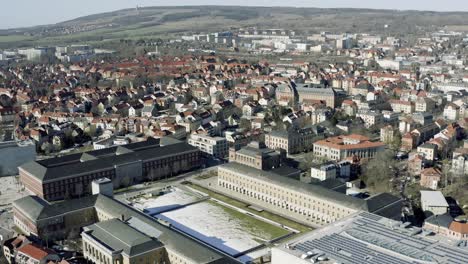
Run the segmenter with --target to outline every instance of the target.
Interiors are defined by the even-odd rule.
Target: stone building
[[[263,170],[269,170],[280,167],[283,159],[285,155],[280,152],[266,147],[264,143],[256,141],[253,141],[246,146],[241,148],[239,147],[231,147],[229,150],[229,162],[235,162],[258,169]]]
[[[436,190],[438,189],[438,186],[442,176],[440,170],[430,167],[432,168],[427,168],[422,170],[420,175],[421,179],[420,180],[420,184],[421,186],[429,189]]]
[[[391,144],[394,140],[395,133],[395,129],[390,125],[389,125],[382,127],[380,130],[380,141],[386,144]]]
[[[333,88],[327,87],[329,88],[312,87],[311,84],[283,84],[278,86],[276,90],[276,99],[278,102],[291,103],[299,103],[316,101],[317,102],[323,101],[329,107],[334,108],[340,105],[344,99],[343,93],[338,92]]]
[[[292,129],[285,131],[273,131],[265,135],[265,143],[268,148],[276,150],[280,149],[284,150],[289,154],[293,154],[305,151],[309,151],[313,149],[313,144],[318,135],[312,128],[305,128],[301,129]]]
[[[322,226],[360,211],[366,211],[386,214],[390,213],[389,217],[399,217],[401,212],[401,199],[388,194],[383,194],[364,200],[349,196],[317,185],[305,184],[299,181],[270,172],[258,170],[250,167],[233,162],[233,163],[224,164],[218,167],[218,187],[232,195],[244,200],[248,200],[253,203],[264,208],[274,208],[274,211],[295,220],[314,226]],[[386,206],[386,212],[380,211]]]
[[[213,264],[217,263],[236,264],[241,263],[234,259],[175,231],[151,217],[110,197],[100,194],[59,202],[51,204],[37,196],[28,196],[13,202],[13,217],[16,228],[23,233],[44,240],[54,241],[82,237],[84,256],[93,263],[106,264],[120,264],[143,263],[191,264],[200,263]]]
[[[61,157],[29,162],[19,167],[20,180],[27,190],[36,195],[49,201],[59,200],[71,197],[77,197],[90,194],[91,190],[90,184],[93,180],[106,177],[112,180],[114,187],[128,186],[147,180],[155,180],[169,178],[182,172],[191,170],[200,166],[200,150],[185,143],[176,140],[167,142],[157,139],[151,139],[147,141],[77,154],[68,155]]]
[[[132,223],[125,223],[118,219],[112,219],[93,224],[84,228],[82,235],[83,254],[85,258],[96,264],[125,264],[148,263],[164,263],[166,260],[164,246],[160,241],[145,234],[132,227]]]
[[[353,134],[351,135],[334,137],[328,138],[315,142],[313,150],[314,154],[334,160],[342,160],[348,157],[355,156],[362,158],[373,158],[377,152],[384,150],[385,144],[378,142],[374,142],[370,141],[367,137],[360,135]]]
[[[191,134],[188,140],[188,144],[193,146],[197,148],[204,153],[205,153],[214,157],[221,158],[225,158],[228,154],[228,144],[226,138],[222,137],[213,137],[206,135]]]

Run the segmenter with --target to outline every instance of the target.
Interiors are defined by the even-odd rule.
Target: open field
[[[155,197],[146,197],[143,195],[134,199],[130,199],[134,207],[145,212],[146,213],[153,216],[162,212],[183,206],[196,201],[200,199],[193,194],[183,190],[179,188],[174,187],[169,189],[166,193]]]
[[[233,256],[239,253],[261,245],[271,240],[288,234],[289,232],[286,230],[237,211],[212,201],[206,201],[155,216],[169,222],[173,225],[172,226],[225,252]],[[243,261],[251,260],[259,257],[267,252],[260,251],[247,254],[243,259]]]
[[[305,232],[312,231],[313,229],[304,225],[266,211],[259,212],[255,210],[248,207],[249,205],[240,201],[236,200],[214,192],[200,186],[188,183],[187,185],[192,188],[200,191],[207,194],[211,197],[226,203],[242,209],[265,218],[282,224],[297,230],[300,232]]]
[[[151,39],[173,37],[174,35],[203,33],[251,27],[266,28],[284,28],[291,29],[306,35],[323,31],[340,32],[364,32],[381,34],[383,29],[387,34],[405,34],[422,32],[429,30],[443,29],[447,25],[451,25],[445,29],[459,30],[465,30],[468,25],[468,18],[464,12],[451,12],[447,13],[439,12],[356,9],[331,9],[280,7],[207,6],[185,6],[183,7],[147,7],[136,9],[127,9],[82,17],[72,20],[52,25],[6,30],[0,30],[0,47],[10,48],[19,46],[48,45],[56,45],[80,42],[93,43],[110,40],[129,39]]]
[[[0,227],[9,230],[11,230],[14,226],[12,210],[11,211],[12,206],[12,202],[25,196],[29,194],[26,191],[22,190],[18,184],[17,176],[10,176],[6,177],[0,177],[1,184],[0,185]]]

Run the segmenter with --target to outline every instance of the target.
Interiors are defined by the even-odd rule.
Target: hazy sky
[[[55,23],[76,18],[81,16],[133,7],[137,5],[141,6],[184,5],[237,5],[260,6],[285,6],[308,7],[343,7],[366,8],[378,8],[408,10],[461,11],[468,11],[468,0],[231,0],[163,0],[165,1],[157,0],[0,0],[0,29]]]

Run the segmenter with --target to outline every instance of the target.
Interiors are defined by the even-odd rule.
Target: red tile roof
[[[29,244],[20,248],[18,251],[25,255],[26,255],[36,260],[41,260],[43,259],[50,254],[54,254],[55,252],[49,249],[45,248],[41,248],[40,246],[33,244]]]

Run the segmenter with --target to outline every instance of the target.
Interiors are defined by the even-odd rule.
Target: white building
[[[379,112],[363,110],[360,110],[356,115],[356,117],[358,117],[362,119],[364,121],[365,125],[366,128],[370,128],[372,126],[377,125],[383,122],[383,114]]]
[[[446,105],[444,109],[443,116],[446,119],[455,121],[459,119],[459,113],[460,107],[453,103],[450,103]]]
[[[329,162],[311,167],[311,178],[323,181],[330,179],[342,178],[347,179],[350,177],[351,173],[351,163],[348,161],[340,161],[342,162],[335,163]]]
[[[31,48],[27,49],[20,49],[18,50],[18,54],[26,56],[26,59],[29,60],[36,60],[38,59],[46,53],[46,49],[40,48]]]
[[[421,195],[421,206],[423,211],[426,212],[430,212],[434,214],[435,215],[441,215],[447,213],[448,211],[449,206],[442,192],[438,191],[420,191]]]
[[[198,148],[201,151],[210,155],[221,158],[228,156],[228,144],[226,138],[220,137],[213,137],[205,135],[192,134],[188,140],[188,144]]]
[[[376,60],[376,63],[381,67],[385,69],[398,70],[401,68],[402,64],[400,61],[396,61],[387,59],[383,59],[381,60]]]
[[[335,179],[337,174],[337,169],[334,163],[328,163],[316,166],[312,166],[311,169],[311,177],[314,179],[321,180],[319,181],[324,181],[328,179]]]

